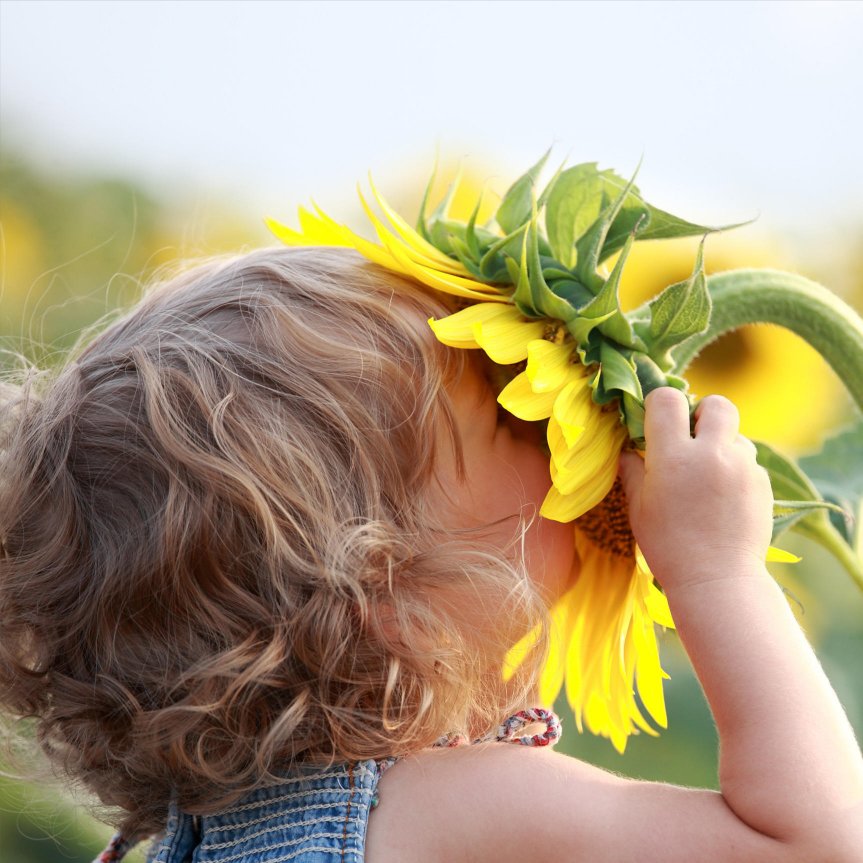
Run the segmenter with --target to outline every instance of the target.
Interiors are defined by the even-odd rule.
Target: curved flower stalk
[[[564,686],[578,725],[606,737],[622,752],[630,735],[666,724],[656,627],[674,626],[668,607],[632,537],[616,472],[619,453],[624,446],[643,448],[644,396],[657,386],[674,386],[689,395],[681,358],[710,330],[712,303],[703,268],[703,241],[689,279],[670,286],[635,312],[623,313],[618,295],[621,274],[634,241],[704,235],[717,229],[690,223],[646,203],[635,184],[590,162],[559,170],[539,194],[536,185],[548,153],[508,189],[491,221],[477,225],[480,200],[466,223],[450,219],[447,208],[455,187],[429,216],[427,188],[416,229],[405,222],[371,186],[382,219],[359,194],[379,243],[370,242],[319,210],[300,209],[300,231],[268,219],[275,236],[292,245],[351,246],[377,264],[460,298],[464,307],[445,318],[428,322],[439,340],[455,349],[481,349],[506,372],[498,403],[520,419],[545,423],[552,485],[540,511],[543,517],[573,524],[582,566],[577,584],[552,608],[552,650],[540,684],[543,701],[551,704]],[[776,515],[776,534],[787,526],[828,522],[824,503],[794,465],[762,446],[772,477],[787,474]],[[510,653],[504,674],[511,673],[536,635],[530,632]],[[771,559],[796,560],[794,556],[771,548]],[[610,274],[602,263],[619,251]]]

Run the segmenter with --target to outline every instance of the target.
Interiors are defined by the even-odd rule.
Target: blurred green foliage
[[[36,167],[17,153],[0,154],[0,348],[22,352],[32,361],[42,364],[58,361],[86,326],[113,310],[134,301],[144,283],[164,265],[191,254],[209,254],[270,241],[253,216],[246,221],[223,206],[209,205],[203,221],[188,227],[190,204],[164,201],[127,179],[57,175]],[[616,772],[645,779],[717,788],[717,736],[705,700],[673,632],[662,635],[663,662],[671,677],[666,687],[670,728],[657,738],[642,735],[631,740],[624,756],[618,755],[606,741],[577,733],[564,702],[557,705],[566,731],[559,749]],[[837,565],[815,546],[793,536],[781,544],[805,557],[801,564],[774,569],[843,702],[859,737],[863,734],[863,598]],[[81,802],[72,800],[60,786],[0,778],[0,860],[4,863],[87,863],[106,843],[112,829],[91,818]],[[863,259],[848,260],[863,276]],[[0,368],[13,362],[10,354],[0,355]],[[136,852],[129,860],[142,861],[144,852]]]

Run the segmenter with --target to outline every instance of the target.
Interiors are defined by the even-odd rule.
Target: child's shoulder
[[[379,781],[379,804],[369,818],[366,863],[422,863],[434,861],[507,861],[523,854],[562,853],[568,850],[555,830],[548,833],[561,807],[552,777],[559,771],[565,772],[570,783],[589,785],[591,777],[617,784],[620,780],[580,761],[557,754],[551,750],[498,743],[486,743],[467,746],[426,750],[398,761]]]
[[[496,743],[469,746],[426,750],[401,760],[380,779],[379,804],[369,819],[366,853],[366,863],[492,863],[535,859],[541,855],[568,863],[634,860],[644,863],[687,863],[696,858],[702,863],[776,863],[792,861],[783,845],[740,822],[718,792],[629,780],[547,748],[534,748]]]

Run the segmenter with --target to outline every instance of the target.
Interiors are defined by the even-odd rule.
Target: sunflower
[[[457,349],[482,350],[509,378],[497,397],[502,407],[520,419],[545,423],[552,484],[539,512],[543,517],[573,525],[581,565],[577,582],[551,609],[551,645],[539,692],[543,704],[552,705],[563,687],[579,728],[607,737],[621,753],[631,733],[658,734],[645,715],[661,728],[667,725],[656,627],[673,627],[669,608],[630,532],[624,494],[616,473],[620,452],[630,440],[643,445],[643,396],[650,388],[667,384],[686,390],[686,382],[669,373],[668,350],[708,325],[709,310],[700,255],[688,281],[672,286],[631,319],[622,313],[617,293],[622,268],[637,231],[652,239],[700,234],[707,230],[645,204],[634,185],[590,163],[559,172],[538,199],[532,190],[543,159],[507,191],[491,223],[476,226],[479,200],[467,224],[451,220],[447,207],[454,189],[429,220],[425,217],[428,189],[415,230],[370,186],[383,219],[379,218],[360,191],[360,199],[379,242],[370,242],[319,209],[299,209],[300,231],[268,219],[273,234],[290,245],[350,246],[378,265],[460,298],[461,310],[428,322],[438,341]],[[503,673],[509,678],[538,637],[538,630],[527,634],[508,654]],[[619,251],[613,270],[607,276],[600,264]],[[545,235],[539,226],[538,211],[544,205]]]

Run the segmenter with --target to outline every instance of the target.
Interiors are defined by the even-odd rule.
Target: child
[[[668,388],[647,397],[645,461],[627,453],[620,462],[634,534],[663,589],[713,711],[721,738],[720,793],[624,779],[550,750],[459,740],[491,737],[504,718],[528,706],[543,658],[544,636],[506,684],[499,673],[507,649],[544,618],[546,606],[579,576],[571,528],[537,517],[550,483],[536,428],[501,418],[478,357],[437,343],[425,322],[448,311],[440,298],[341,249],[264,249],[236,259],[204,264],[151,291],[129,315],[106,329],[55,375],[30,380],[3,408],[0,491],[0,703],[13,715],[35,717],[37,738],[54,763],[116,810],[123,835],[100,859],[117,860],[135,839],[156,835],[150,856],[159,863],[293,861],[591,861],[781,861],[859,863],[863,846],[863,760],[843,711],[763,562],[771,532],[771,488],[728,400],[703,399],[691,437],[686,399]]]

